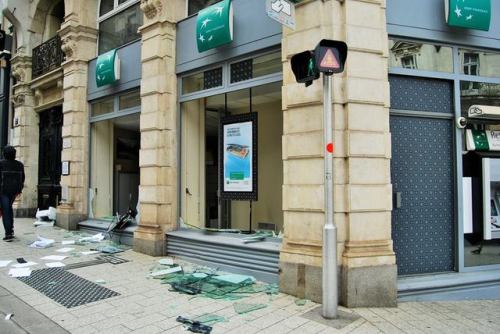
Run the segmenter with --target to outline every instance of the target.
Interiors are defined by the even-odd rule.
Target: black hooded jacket
[[[4,159],[0,161],[0,194],[11,196],[21,193],[24,186],[25,176],[24,170],[24,166],[20,161]]]

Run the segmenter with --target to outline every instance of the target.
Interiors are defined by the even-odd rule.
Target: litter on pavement
[[[162,277],[173,273],[182,271],[182,267],[178,266],[172,268],[155,271],[150,273],[150,276],[155,277],[153,278]]]
[[[5,320],[10,320],[14,314],[12,313],[10,313],[5,316]]]
[[[169,258],[166,258],[158,260],[158,263],[162,265],[172,265],[174,264],[173,259]]]
[[[17,268],[25,268],[35,265],[37,265],[37,263],[29,261],[24,263],[19,263],[12,265],[12,267]]]
[[[30,244],[29,247],[34,248],[45,248],[50,247],[54,244],[55,240],[46,238],[39,236],[37,236],[37,240]]]
[[[64,240],[60,242],[62,243],[60,244],[65,245],[73,245],[77,242],[74,240]]]
[[[31,269],[29,268],[13,268],[9,270],[8,275],[11,277],[17,278],[18,277],[29,277],[31,274]]]
[[[74,250],[74,248],[59,248],[61,249],[57,249],[56,252],[64,253],[68,253]]]
[[[267,305],[263,304],[242,303],[235,303],[234,302],[233,307],[236,313],[241,314],[239,315],[244,314],[260,309],[267,307]]]
[[[7,266],[13,261],[9,260],[0,260],[0,268],[2,268]]]
[[[176,317],[176,321],[184,324],[185,329],[195,333],[210,334],[212,330],[212,326],[205,325],[198,321],[190,319],[180,316]]]
[[[63,267],[65,266],[65,264],[61,262],[49,262],[51,263],[46,263],[46,266],[50,268],[54,268]]]
[[[59,255],[50,255],[48,256],[42,257],[41,260],[60,261],[61,261],[67,258],[67,256]]]

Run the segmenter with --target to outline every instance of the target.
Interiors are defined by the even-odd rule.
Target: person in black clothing
[[[14,147],[8,145],[4,148],[3,153],[4,159],[0,161],[0,206],[3,213],[3,222],[5,233],[4,241],[12,241],[14,238],[14,232],[13,227],[14,223],[13,218],[13,210],[12,206],[15,199],[21,192],[23,188],[25,179],[24,166],[21,162],[15,160],[16,156],[16,151]]]

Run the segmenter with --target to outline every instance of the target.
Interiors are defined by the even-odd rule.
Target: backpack
[[[18,171],[4,171],[4,170],[0,172],[1,176],[1,187],[0,191],[2,194],[11,195],[21,193],[23,187],[22,172]]]

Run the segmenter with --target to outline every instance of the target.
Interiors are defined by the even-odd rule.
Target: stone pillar
[[[322,295],[322,234],[324,223],[323,111],[322,80],[317,80],[308,88],[296,83],[289,62],[291,56],[304,50],[313,49],[321,38],[347,41],[349,48],[348,62],[345,73],[336,75],[333,81],[334,145],[334,218],[338,231],[339,290],[343,304],[350,307],[361,306],[394,305],[396,300],[396,282],[395,259],[392,249],[390,212],[391,205],[390,165],[389,102],[387,68],[387,34],[385,28],[385,1],[309,1],[296,6],[297,28],[294,32],[284,28],[283,37],[284,84],[283,91],[284,127],[283,146],[284,172],[283,201],[285,234],[280,259],[280,288],[285,292],[320,302]]]
[[[140,121],[141,139],[140,161],[141,175],[139,195],[140,203],[140,224],[134,235],[134,250],[151,255],[158,256],[164,254],[165,242],[165,232],[176,229],[177,213],[177,80],[175,73],[176,22],[185,15],[185,0],[141,0],[141,8],[144,13],[144,24],[140,29],[142,36],[142,50],[141,54],[142,68],[141,95],[141,117]]]
[[[73,0],[67,2],[65,20],[61,27],[60,34],[62,41],[62,48],[66,56],[66,60],[62,65],[64,73],[63,86],[63,114],[64,120],[62,132],[63,146],[61,161],[70,161],[70,175],[61,177],[61,186],[63,190],[63,200],[57,210],[57,225],[67,229],[76,229],[78,222],[86,218],[88,210],[89,145],[89,105],[87,101],[87,91],[88,61],[96,56],[97,35],[96,22],[96,0],[84,1]]]
[[[38,137],[39,133],[38,122],[38,116],[34,110],[34,95],[30,85],[32,69],[32,62],[30,57],[21,52],[12,57],[12,75],[16,81],[13,87],[13,92],[12,101],[14,105],[13,118],[13,130],[10,144],[16,148],[17,152],[17,159],[24,163],[26,179],[22,195],[18,197],[14,204],[14,210],[17,217],[34,217],[37,206],[38,162]]]
[[[388,40],[385,15],[386,9],[384,0],[368,2],[351,0],[346,2],[343,9],[346,25],[345,39],[350,48],[344,86],[346,124],[347,130],[345,136],[347,159],[347,177],[349,184],[346,190],[346,202],[349,213],[346,220],[347,239],[342,260],[342,303],[349,307],[382,306],[395,306],[397,295],[397,274],[391,236],[392,189],[390,178],[391,137],[389,131],[389,108],[390,98],[388,78]]]

